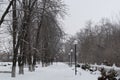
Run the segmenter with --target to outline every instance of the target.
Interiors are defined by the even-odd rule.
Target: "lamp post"
[[[70,61],[71,63],[70,63],[72,67],[72,58],[73,49],[70,50],[71,56]]]
[[[69,61],[69,66],[71,66],[71,53],[68,53]]]
[[[76,52],[77,43],[78,43],[76,39],[74,42],[75,48],[75,52],[74,56],[75,62],[75,75],[77,75],[77,55],[76,54],[77,50]]]

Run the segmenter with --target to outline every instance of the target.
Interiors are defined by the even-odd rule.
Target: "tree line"
[[[5,20],[5,18],[8,14],[9,12],[11,15],[11,25],[8,27],[7,27],[12,37],[13,54],[12,77],[15,77],[16,71],[16,62],[18,61],[19,70],[19,74],[24,74],[24,65],[26,65],[26,63],[29,67],[29,71],[35,71],[35,68],[36,62],[42,62],[42,66],[46,66],[50,64],[54,61],[54,57],[55,58],[57,53],[59,53],[60,47],[61,42],[60,41],[64,34],[63,30],[58,18],[63,17],[64,17],[65,13],[65,4],[61,1],[63,0],[11,0],[8,5],[0,20],[0,26]]]
[[[65,46],[66,46],[65,49],[65,54],[68,58],[67,57],[66,61],[70,61],[69,60],[68,52],[69,54],[72,48],[74,51],[74,45],[73,43],[76,38],[78,42],[77,47],[77,58],[78,62],[84,63],[88,63],[95,64],[95,63],[100,64],[105,63],[106,65],[110,65],[117,64],[115,65],[120,66],[120,62],[119,64],[120,58],[119,59],[120,55],[120,41],[119,43],[120,39],[120,25],[119,20],[115,22],[114,20],[114,22],[109,19],[102,19],[97,23],[93,23],[92,21],[88,21],[86,24],[85,28],[81,29],[76,35],[71,37],[66,41]],[[73,51],[71,55],[73,58],[74,60],[74,53]]]

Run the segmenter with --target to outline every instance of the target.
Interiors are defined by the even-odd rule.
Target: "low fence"
[[[11,71],[0,71],[0,73],[11,73]]]

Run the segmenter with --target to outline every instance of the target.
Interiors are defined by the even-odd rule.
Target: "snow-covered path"
[[[52,66],[42,68],[41,66],[38,67],[35,72],[28,72],[26,68],[25,70],[25,74],[23,75],[19,75],[17,74],[16,78],[12,78],[10,77],[11,75],[7,73],[0,73],[0,80],[97,80],[98,75],[94,75],[89,73],[89,72],[84,71],[80,69],[78,69],[78,73],[75,77],[74,71],[74,67],[70,67],[66,64],[62,63],[54,63],[54,65],[50,65]]]

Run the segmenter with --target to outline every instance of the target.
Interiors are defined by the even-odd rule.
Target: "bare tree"
[[[12,77],[15,77],[16,71],[16,62],[18,61],[19,70],[19,74],[24,74],[24,64],[28,64],[29,68],[29,71],[35,71],[35,68],[36,62],[41,60],[46,66],[47,63],[47,65],[54,60],[55,55],[57,54],[60,48],[59,47],[59,42],[61,39],[63,35],[63,33],[60,23],[59,25],[59,21],[57,18],[61,16],[63,17],[64,11],[65,10],[64,7],[65,7],[61,0],[55,0],[57,1],[51,0],[26,0],[28,1],[22,0],[11,0],[7,8],[2,16],[1,20],[0,21],[0,26],[3,22],[5,17],[8,13],[10,9],[11,5],[12,7],[12,11],[11,9],[12,15],[12,28],[10,25],[8,29],[9,29],[12,36],[13,44],[13,58],[12,73]]]
[[[105,61],[109,62],[109,65],[114,63],[118,64],[118,62],[116,62],[120,59],[118,59],[119,53],[118,55],[119,50],[118,52],[119,49],[117,48],[119,44],[118,42],[116,46],[116,41],[117,43],[119,39],[117,38],[118,36],[119,35],[115,33],[118,32],[119,34],[119,28],[118,26],[119,24],[111,22],[110,21],[109,19],[102,19],[102,21],[98,24],[96,24],[91,27],[89,27],[92,25],[87,25],[90,26],[86,28],[82,30],[77,34],[79,42],[80,47],[79,48],[80,52],[79,50],[79,54],[80,62],[87,63],[93,63],[98,62],[96,63],[101,63]],[[116,59],[117,58],[117,61]]]

